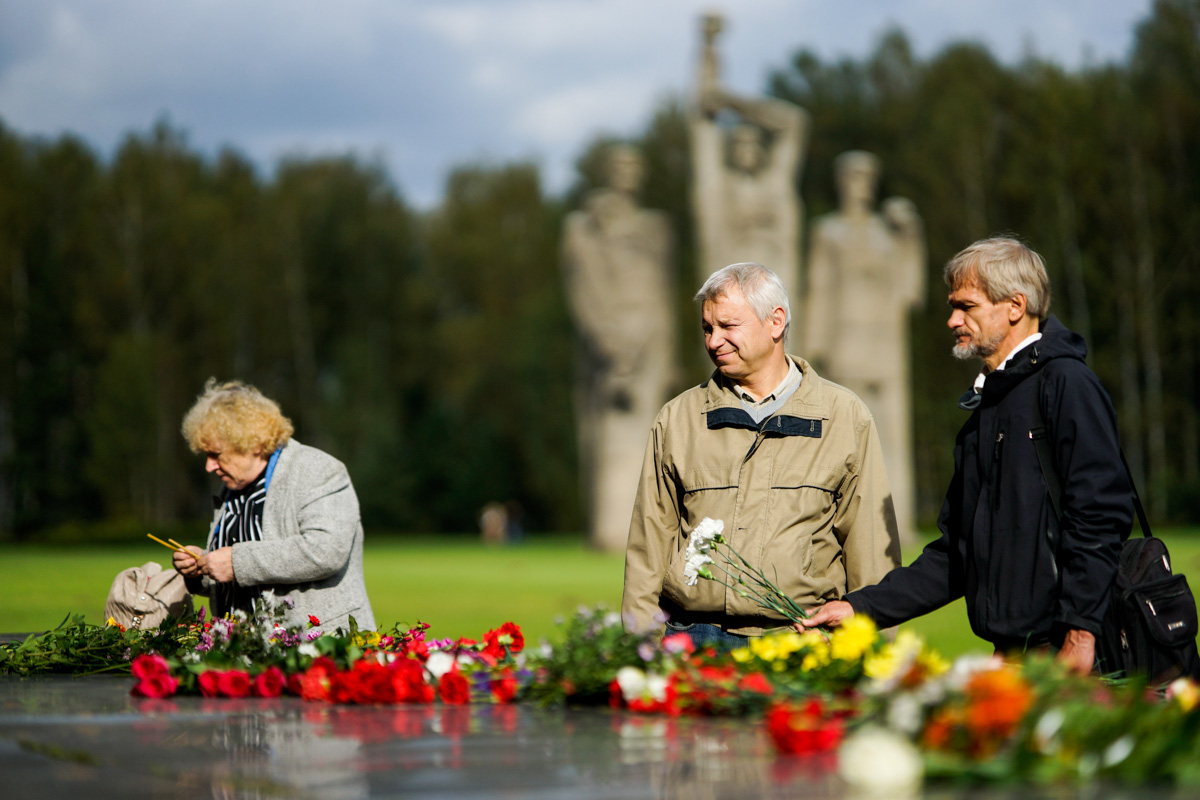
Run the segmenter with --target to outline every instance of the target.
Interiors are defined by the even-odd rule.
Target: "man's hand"
[[[853,608],[847,601],[838,600],[825,603],[812,614],[809,618],[800,620],[795,626],[797,631],[802,632],[806,629],[819,626],[836,627],[844,620],[856,614]]]
[[[1065,665],[1071,672],[1083,675],[1091,674],[1095,660],[1095,638],[1092,633],[1082,630],[1069,630],[1066,634],[1063,644],[1056,659]]]

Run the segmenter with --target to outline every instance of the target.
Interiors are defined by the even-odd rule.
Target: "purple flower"
[[[207,652],[212,648],[214,643],[212,637],[208,632],[201,633],[201,635],[195,649],[198,652]]]
[[[311,642],[317,639],[323,634],[318,630],[309,630],[306,635],[306,641]]]
[[[638,646],[637,651],[640,658],[645,662],[649,662],[653,660],[655,656],[655,648],[650,642],[643,642]]]
[[[206,614],[207,608],[204,606],[202,606],[197,616],[198,622],[202,624],[206,618]]]
[[[281,599],[286,606],[289,610],[294,610],[295,606],[295,602],[290,595],[284,595]]]

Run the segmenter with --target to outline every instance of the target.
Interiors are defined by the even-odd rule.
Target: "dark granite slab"
[[[271,700],[211,700],[189,697],[158,701],[130,698],[131,678],[28,678],[0,677],[0,797],[9,798],[281,798],[687,798],[838,798],[844,795],[831,758],[776,757],[759,721],[651,717],[600,710],[543,710],[528,705],[346,707],[283,698]],[[968,793],[943,787],[926,797],[1110,797],[1147,798],[1150,793],[1079,790]]]

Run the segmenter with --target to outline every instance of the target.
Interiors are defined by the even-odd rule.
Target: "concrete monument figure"
[[[689,123],[694,174],[693,204],[698,224],[699,268],[704,275],[728,263],[755,262],[769,265],[781,278],[795,307],[799,308],[800,230],[803,218],[802,204],[796,188],[809,129],[809,114],[794,104],[774,98],[750,98],[738,96],[721,85],[716,40],[724,25],[721,16],[712,13],[703,17],[703,45],[698,74],[697,98]],[[732,115],[739,123],[726,134],[721,122]]]
[[[832,380],[852,390],[867,404],[877,422],[902,538],[912,537],[914,495],[908,322],[910,311],[924,305],[926,253],[921,221],[911,201],[894,197],[883,202],[880,214],[874,210],[880,164],[875,155],[858,150],[840,154],[835,165],[841,209],[815,220],[812,231],[812,245],[808,266],[803,340],[810,360]]]
[[[664,212],[639,208],[636,196],[644,172],[638,150],[618,144],[607,153],[607,186],[589,193],[581,209],[567,215],[563,239],[563,266],[567,292],[580,343],[576,387],[576,407],[580,461],[587,524],[593,544],[603,550],[624,550],[642,464],[646,433],[675,383],[676,356],[671,232]]]

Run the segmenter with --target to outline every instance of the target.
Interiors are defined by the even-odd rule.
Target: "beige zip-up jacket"
[[[724,534],[735,549],[803,607],[810,608],[878,580],[900,564],[900,546],[891,495],[874,420],[864,403],[848,389],[822,379],[805,360],[789,355],[802,372],[802,383],[777,413],[757,425],[744,410],[729,381],[715,372],[710,379],[671,400],[659,413],[649,437],[627,545],[622,615],[630,629],[662,628],[662,610],[718,623],[732,632],[754,636],[780,624],[756,604],[713,580],[700,579],[697,586],[687,586],[683,573],[686,546],[692,529],[706,517],[725,521]]]

